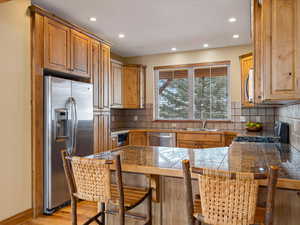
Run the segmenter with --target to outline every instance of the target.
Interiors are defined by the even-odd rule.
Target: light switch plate
[[[138,120],[138,116],[134,116],[133,120],[134,118],[134,121],[136,121]]]

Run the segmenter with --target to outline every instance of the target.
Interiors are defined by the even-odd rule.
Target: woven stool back
[[[111,181],[110,182],[111,177],[108,160],[90,159],[78,157],[72,157],[71,162],[73,173],[74,178],[77,190],[75,194],[78,198],[89,201],[106,202],[111,198],[111,191],[110,187]]]
[[[224,171],[205,169],[203,169],[203,174],[199,176],[198,183],[199,181],[199,186],[202,210],[202,214],[204,218],[204,223],[215,225],[248,225],[254,223],[256,205],[257,201],[258,187],[258,181],[254,179],[254,174],[250,173],[235,173],[235,179],[232,179],[232,173]]]

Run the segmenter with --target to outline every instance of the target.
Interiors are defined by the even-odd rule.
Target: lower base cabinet
[[[129,145],[146,146],[148,145],[148,137],[146,132],[130,132],[129,135]]]
[[[111,145],[110,126],[110,112],[98,112],[94,113],[94,153],[97,153],[107,151],[110,149],[111,149]]]

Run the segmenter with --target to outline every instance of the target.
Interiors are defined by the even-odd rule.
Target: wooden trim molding
[[[44,45],[44,17],[38,13],[34,13],[32,17],[31,44],[32,42],[31,51],[31,58],[32,62],[31,75],[31,82],[32,116],[32,172],[32,193],[33,193],[32,197],[34,213],[34,217],[40,216],[43,212],[43,73],[44,51],[43,53]]]
[[[33,218],[33,210],[32,208],[27,210],[26,210],[13,216],[1,221],[0,222],[1,225],[17,225],[22,223],[28,220]]]
[[[239,56],[240,59],[248,57],[253,56],[253,53],[251,52],[249,53],[247,53]]]
[[[172,69],[188,67],[197,67],[206,66],[223,65],[230,65],[231,63],[231,61],[229,60],[225,60],[227,61],[223,61],[207,62],[202,63],[186,64],[172,65],[162,66],[158,66],[154,67],[154,70],[168,69]]]
[[[1,3],[7,2],[12,0],[0,0],[0,4]]]
[[[91,38],[95,39],[110,46],[111,46],[111,43],[108,41],[101,38],[97,35],[81,27],[57,16],[54,14],[36,5],[31,5],[30,8],[31,12],[37,13],[43,16],[45,16],[54,20],[66,26],[71,28],[88,36]]]

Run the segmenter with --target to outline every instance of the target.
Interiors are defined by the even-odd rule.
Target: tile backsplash
[[[290,128],[290,141],[291,145],[292,145],[298,149],[300,149],[300,104],[295,104],[297,105],[292,105],[281,107],[276,109],[276,120],[279,120],[288,123]]]
[[[125,128],[202,128],[202,122],[159,122],[153,121],[153,104],[147,104],[145,109],[134,110],[126,109],[112,109],[111,126],[113,130]],[[272,130],[274,125],[275,119],[275,108],[269,107],[259,107],[247,108],[241,107],[241,102],[232,102],[231,107],[231,121],[227,122],[212,122],[208,121],[206,127],[208,128],[217,129],[240,130],[244,129],[247,121],[260,122],[263,124],[264,130]]]

